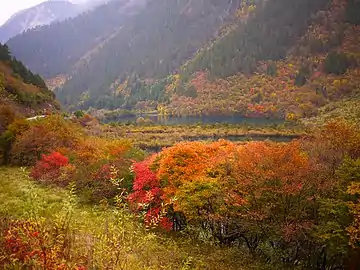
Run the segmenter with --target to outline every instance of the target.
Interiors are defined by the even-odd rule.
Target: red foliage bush
[[[167,214],[163,211],[162,198],[163,193],[160,187],[160,182],[157,178],[155,173],[150,170],[149,166],[151,162],[149,160],[145,160],[134,164],[133,168],[135,175],[133,186],[133,192],[127,197],[131,205],[137,210],[146,212],[144,219],[145,224],[148,226],[156,226],[158,225],[162,228],[166,230],[171,230],[173,225],[171,220],[164,215]]]
[[[58,269],[71,269],[63,263],[66,259],[69,247],[63,243],[68,240],[63,234],[59,239],[60,231],[52,231],[33,221],[21,221],[8,221],[2,233],[2,239],[0,239],[0,250],[5,256],[5,260],[0,260],[0,268],[9,265],[16,265],[22,269],[43,269],[47,270]],[[83,265],[75,265],[73,269],[86,269]],[[80,255],[78,259],[80,262]],[[63,242],[60,239],[63,239]]]
[[[155,173],[151,171],[149,167],[149,163],[146,159],[146,161],[140,162],[134,164],[133,168],[135,175],[134,183],[133,184],[133,188],[134,192],[128,198],[130,202],[134,204],[138,204],[138,208],[142,208],[141,204],[150,204],[153,206],[157,206],[161,203],[161,199],[162,193],[160,187],[160,182],[157,178]]]
[[[69,159],[65,156],[57,152],[52,152],[51,154],[47,155],[42,155],[42,159],[36,163],[35,167],[32,170],[30,176],[35,179],[40,181],[59,182],[60,179],[62,175],[61,167],[62,168],[69,165]]]

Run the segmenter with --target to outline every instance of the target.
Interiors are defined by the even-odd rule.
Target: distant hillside
[[[56,21],[60,21],[74,16],[78,14],[82,10],[80,6],[76,5],[64,0],[52,0],[40,4],[25,10],[23,10],[13,15],[4,25],[0,27],[0,42],[4,43],[13,37],[25,31],[42,25],[46,25]]]
[[[232,19],[235,11],[242,1],[204,0],[124,0],[111,2],[93,11],[70,20],[33,30],[11,39],[8,44],[15,55],[33,70],[49,79],[59,77],[65,78],[65,84],[58,94],[59,98],[66,104],[76,104],[79,99],[83,100],[82,106],[102,106],[105,97],[113,92],[126,81],[132,81],[139,86],[135,79],[146,79],[150,81],[165,77],[176,70],[184,63],[194,55],[197,50],[219,35],[221,27]],[[110,106],[125,105],[120,99]]]
[[[200,52],[194,58],[181,68],[179,74],[171,77],[172,84],[167,86],[170,98],[161,108],[166,114],[230,114],[237,112],[249,116],[265,116],[292,119],[316,116],[323,106],[333,104],[336,108],[341,100],[360,100],[360,46],[360,2],[356,0],[312,1],[297,0],[292,1],[272,0],[263,8],[259,7],[245,26],[238,26],[226,36]]]
[[[246,1],[234,0],[119,0],[100,7],[91,12],[66,21],[33,30],[11,39],[8,43],[14,53],[32,69],[44,76],[52,87],[57,88],[56,92],[61,102],[69,108],[121,108],[148,111],[157,109],[159,113],[180,115],[223,114],[239,113],[252,117],[269,117],[293,119],[316,116],[321,108],[340,101],[357,99],[360,82],[359,61],[359,29],[360,5],[358,0],[250,0]]]
[[[83,57],[105,41],[118,29],[127,18],[132,16],[130,4],[134,1],[141,4],[142,0],[118,0],[105,5],[101,6],[96,9],[65,21],[55,23],[30,30],[9,40],[7,44],[15,56],[20,59],[31,69],[48,79],[63,74],[71,74],[72,69],[77,62]],[[136,5],[135,10],[139,7],[141,5]]]
[[[46,112],[59,110],[59,104],[54,100],[55,95],[47,88],[42,78],[38,75],[33,73],[29,70],[19,61],[15,58],[11,56],[8,47],[0,44],[0,107],[7,107],[14,111],[26,116],[30,116]]]

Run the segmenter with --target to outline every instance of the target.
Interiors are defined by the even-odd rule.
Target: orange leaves
[[[168,184],[166,188],[180,186],[182,183],[190,181],[195,181],[200,177],[207,173],[207,172],[221,155],[225,155],[226,150],[233,145],[230,142],[222,141],[210,144],[206,144],[199,142],[187,143],[180,143],[164,150],[159,156],[157,176],[165,179]]]
[[[300,148],[298,143],[282,144],[254,142],[246,145],[240,148],[238,154],[240,158],[239,162],[235,165],[235,174],[238,178],[237,182],[240,188],[256,193],[259,195],[263,192],[270,192],[279,194],[294,195],[299,193],[309,180],[311,169],[310,163],[307,157],[301,153]]]
[[[360,135],[357,126],[343,121],[336,121],[326,124],[325,128],[321,134],[321,139],[325,141],[331,141],[332,147],[334,149],[336,149],[341,152],[343,151],[352,157],[356,157],[360,156]]]
[[[315,171],[308,157],[301,151],[299,143],[280,144],[261,142],[252,142],[245,145],[236,145],[227,141],[222,140],[213,143],[189,142],[177,144],[162,151],[151,165],[156,175],[156,181],[160,181],[160,187],[163,193],[162,200],[167,203],[172,203],[175,211],[183,212],[189,219],[198,219],[210,215],[221,217],[237,216],[241,213],[241,209],[247,209],[257,203],[257,199],[272,198],[273,202],[281,205],[281,196],[295,197],[299,196],[304,199],[312,196],[314,191],[318,191],[321,187],[317,185],[314,176]],[[258,205],[253,216],[261,215],[263,219],[269,217],[274,206]],[[251,214],[244,212],[245,216]]]
[[[20,165],[35,165],[31,176],[36,180],[58,185],[65,186],[74,181],[78,190],[88,190],[87,197],[90,200],[97,201],[107,198],[113,198],[121,188],[126,189],[131,185],[132,177],[130,170],[131,160],[136,159],[142,154],[141,151],[133,151],[131,143],[125,140],[112,140],[104,138],[93,137],[86,134],[80,125],[64,119],[60,116],[49,116],[47,118],[32,122],[27,125],[25,130],[21,129],[15,132],[14,144],[12,148],[12,161]],[[120,182],[115,184],[116,180]]]

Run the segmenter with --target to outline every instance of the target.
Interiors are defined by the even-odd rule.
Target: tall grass
[[[185,236],[180,237],[147,230],[127,209],[122,202],[116,207],[109,206],[105,203],[98,206],[87,206],[79,205],[79,199],[74,189],[70,187],[66,190],[41,186],[31,181],[27,176],[26,169],[0,167],[0,199],[2,203],[0,210],[1,229],[0,263],[0,269],[171,269],[261,269],[260,264],[256,263],[249,255],[237,248],[220,247],[200,242]],[[32,254],[24,258],[9,248],[7,239],[15,235],[22,245],[23,251]]]

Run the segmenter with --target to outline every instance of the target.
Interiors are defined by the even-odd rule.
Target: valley
[[[356,270],[360,262],[360,0],[354,0],[86,0],[71,4],[65,1],[49,1],[17,13],[7,22],[22,25],[45,15],[42,24],[14,34],[0,49],[0,269],[90,270],[95,269],[165,269],[322,270],[327,269]],[[56,3],[64,7],[64,17],[48,16]],[[75,14],[73,8],[82,4],[85,10]]]

